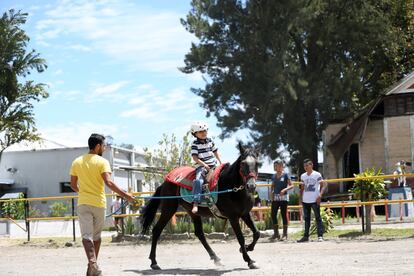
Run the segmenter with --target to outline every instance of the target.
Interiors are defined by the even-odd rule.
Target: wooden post
[[[29,218],[30,214],[29,211],[30,213],[30,204],[28,200],[26,200],[25,203],[25,219],[27,234],[27,241],[30,241],[30,222]]]
[[[388,200],[389,199],[385,199],[385,215],[386,223],[388,223],[388,215],[389,217],[388,212],[388,202],[387,204]]]
[[[76,240],[75,223],[75,218],[72,218],[72,222],[73,238],[74,243]],[[72,217],[76,216],[75,215],[75,201],[73,197],[71,200],[72,213]]]
[[[357,201],[356,210],[357,222],[361,221],[360,220],[360,216],[359,205],[359,201]]]

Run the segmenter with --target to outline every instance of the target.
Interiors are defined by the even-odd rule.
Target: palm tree
[[[4,13],[0,20],[0,159],[2,153],[5,149],[13,144],[26,140],[31,141],[40,139],[36,131],[32,102],[49,97],[45,89],[45,84],[35,82],[31,80],[24,80],[19,83],[19,79],[24,79],[34,70],[40,73],[44,71],[47,67],[46,63],[35,50],[27,51],[26,49],[29,38],[25,32],[19,26],[25,24],[28,14],[20,11],[15,12],[13,9],[8,12]]]

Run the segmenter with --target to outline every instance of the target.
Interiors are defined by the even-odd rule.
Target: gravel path
[[[168,242],[160,242],[158,249],[158,262],[163,270],[158,272],[149,269],[150,262],[147,258],[150,250],[150,244],[134,245],[127,245],[107,244],[102,247],[99,262],[105,275],[277,275],[414,275],[414,238],[396,240],[380,241],[371,240],[361,241],[347,241],[329,240],[321,243],[311,242],[304,244],[298,244],[292,241],[287,242],[269,243],[264,239],[256,246],[255,251],[249,254],[256,261],[260,268],[256,270],[249,270],[238,251],[239,247],[235,240],[225,242],[219,241],[210,241],[211,246],[222,260],[223,267],[216,267],[210,259],[201,244],[196,241],[174,243]],[[79,246],[64,248],[65,247],[18,245],[12,245],[6,240],[0,240],[0,275],[85,275],[86,266],[83,248]]]

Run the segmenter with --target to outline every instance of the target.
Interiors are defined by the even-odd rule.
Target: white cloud
[[[93,94],[95,96],[107,95],[112,94],[119,91],[122,88],[126,86],[129,82],[130,81],[119,81],[114,83],[105,85],[99,85],[94,89]]]
[[[137,2],[99,1],[69,1],[63,0],[45,10],[46,19],[37,22],[36,28],[38,32],[36,38],[39,43],[45,43],[50,45],[52,40],[60,36],[70,35],[81,40],[81,43],[77,46],[78,50],[89,50],[91,47],[117,61],[126,62],[135,70],[155,71],[160,72],[177,71],[177,67],[183,65],[182,59],[190,46],[192,35],[185,30],[179,21],[182,15],[172,12],[158,11],[140,6]],[[79,46],[84,44],[91,45],[85,48]]]
[[[89,47],[81,44],[72,44],[74,45],[69,45],[68,48],[71,49],[83,52],[90,52],[93,50]]]
[[[187,91],[183,88],[176,88],[169,91],[161,92],[150,85],[140,85],[135,91],[130,93],[130,97],[128,99],[128,104],[135,106],[130,109],[121,112],[120,117],[127,118],[144,119],[157,122],[176,121],[176,117],[180,116],[183,118],[198,109],[198,100],[196,96],[191,94],[191,92]]]
[[[57,76],[63,74],[63,70],[59,69],[58,69],[53,72],[52,73],[53,76]]]
[[[42,137],[49,140],[68,146],[74,147],[87,145],[87,140],[91,133],[99,133],[105,135],[110,135],[116,139],[121,140],[126,137],[125,132],[120,129],[118,125],[110,125],[91,123],[88,122],[80,124],[76,123],[60,124],[44,128],[40,127],[39,131]]]
[[[131,109],[132,110],[125,111],[120,114],[121,117],[127,118],[146,119],[156,119],[158,114],[147,105],[147,106],[140,107]]]
[[[90,103],[95,102],[106,102],[113,103],[126,100],[131,95],[127,92],[130,88],[126,86],[131,82],[129,81],[123,80],[112,83],[106,84],[98,83],[94,83],[90,84],[90,91],[85,93],[85,97],[81,98],[84,102]]]

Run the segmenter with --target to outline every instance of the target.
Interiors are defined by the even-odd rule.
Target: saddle
[[[180,186],[180,195],[182,196],[183,200],[191,204],[193,200],[192,199],[192,185],[196,175],[195,168],[188,166],[184,166],[175,169],[168,173],[164,180]],[[228,165],[228,163],[223,163],[225,164],[221,164],[213,170],[211,170],[206,177],[206,182],[203,186],[204,194],[201,198],[200,207],[208,207],[214,215],[219,217],[223,217],[220,213],[215,205],[217,201],[218,197],[218,193],[209,194],[209,192],[217,192],[218,188],[217,184],[220,174],[224,167]]]
[[[186,166],[176,168],[166,175],[165,180],[175,184],[191,191],[194,179],[196,175],[194,167]],[[223,163],[214,169],[216,170],[211,170],[206,177],[206,181],[208,184],[209,192],[215,189],[221,172],[224,167],[228,165],[228,163]]]

